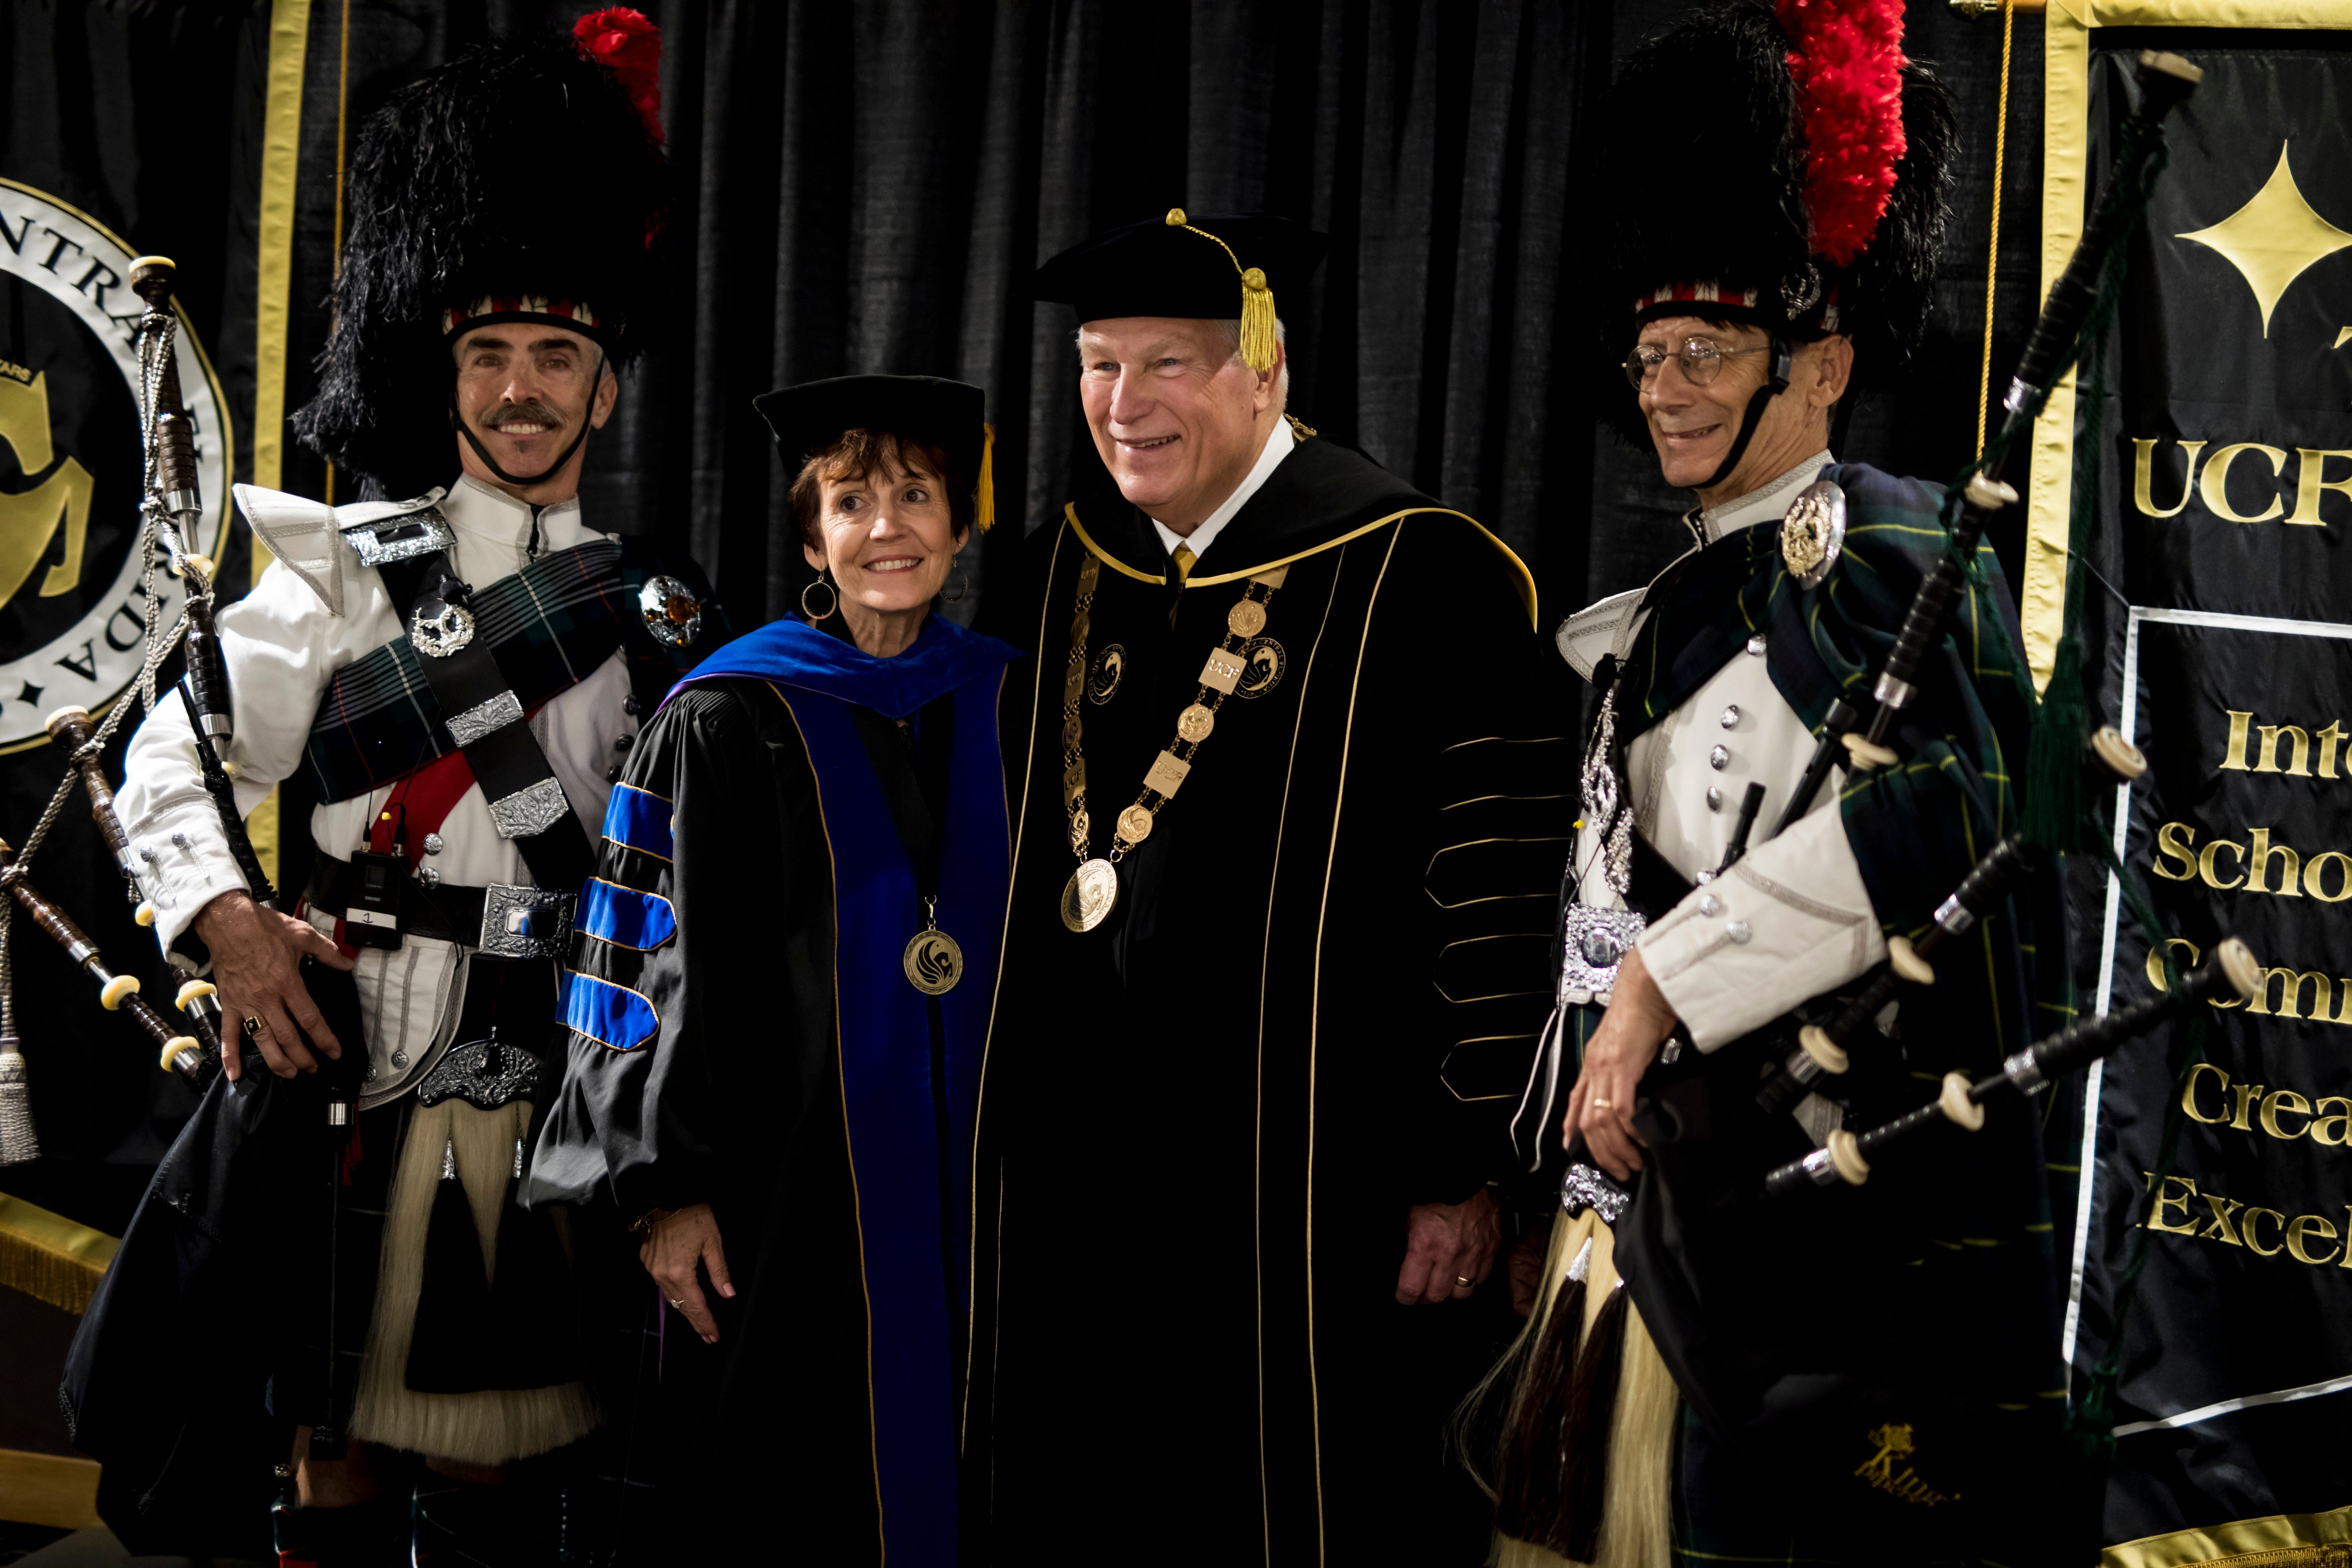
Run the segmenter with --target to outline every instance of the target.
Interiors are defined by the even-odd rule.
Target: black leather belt
[[[497,958],[565,958],[576,893],[523,885],[464,886],[443,882],[430,888],[412,876],[402,882],[398,919],[402,934],[450,942],[479,949],[483,955]],[[319,854],[304,898],[309,906],[338,918],[346,916],[355,898],[357,875],[351,862]]]

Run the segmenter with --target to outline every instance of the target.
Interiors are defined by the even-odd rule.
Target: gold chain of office
[[[1061,911],[1064,923],[1074,931],[1092,931],[1108,917],[1118,900],[1117,861],[1151,834],[1157,813],[1171,802],[1184,782],[1224,700],[1233,693],[1247,666],[1246,646],[1266,625],[1268,604],[1286,575],[1286,564],[1251,576],[1244,595],[1226,613],[1226,635],[1206,658],[1195,699],[1178,714],[1175,738],[1147,770],[1139,797],[1119,813],[1108,858],[1092,855],[1082,721],[1091,604],[1098,584],[1100,562],[1087,552],[1079,569],[1063,701],[1063,787],[1072,848],[1079,863],[1064,890]]]

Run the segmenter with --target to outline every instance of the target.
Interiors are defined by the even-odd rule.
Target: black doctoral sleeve
[[[1491,545],[1463,530],[1453,569],[1456,611],[1443,628],[1443,657],[1425,657],[1417,674],[1414,710],[1426,717],[1415,836],[1428,920],[1424,984],[1399,1085],[1410,1127],[1411,1202],[1460,1202],[1509,1170],[1508,1121],[1551,1002],[1550,950],[1557,889],[1570,847],[1574,812],[1573,701],[1556,658],[1547,658],[1515,586]],[[1433,653],[1426,630],[1419,647]]]
[[[586,1202],[604,1188],[624,1216],[721,1199],[738,1100],[757,1087],[735,1081],[753,1058],[758,1016],[782,1016],[791,968],[761,963],[755,889],[774,887],[780,839],[773,774],[778,764],[746,694],[723,687],[689,689],[667,703],[641,733],[608,811],[595,873],[582,898],[565,1015],[570,1029],[565,1079],[534,1163],[532,1201]]]

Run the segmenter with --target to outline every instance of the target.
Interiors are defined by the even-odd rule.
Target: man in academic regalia
[[[236,503],[273,561],[251,594],[217,618],[235,710],[222,746],[245,808],[299,773],[315,792],[316,871],[283,912],[255,902],[205,790],[194,734],[180,705],[159,706],[131,743],[120,801],[165,949],[202,942],[229,1024],[226,1073],[198,1121],[292,1077],[318,1070],[348,1075],[357,1111],[341,1163],[335,1291],[323,1291],[326,1192],[277,1193],[289,1206],[268,1248],[271,1309],[243,1365],[294,1441],[293,1483],[277,1515],[283,1561],[334,1564],[409,1562],[413,1490],[415,1562],[551,1562],[559,1548],[558,1467],[515,1468],[578,1442],[600,1423],[576,1340],[570,1272],[549,1219],[512,1202],[534,1115],[553,1088],[560,963],[592,841],[640,712],[723,635],[696,572],[584,515],[577,492],[587,444],[620,395],[615,371],[646,347],[656,300],[651,254],[667,176],[645,89],[656,41],[635,13],[597,13],[574,37],[530,34],[484,45],[401,90],[359,131],[347,195],[352,218],[319,392],[293,426],[344,478],[395,498],[340,505],[239,486]],[[324,988],[354,981],[357,1005],[338,1032]],[[164,1178],[203,1158],[201,1147],[168,1162]],[[169,1194],[147,1206],[167,1228]]]
[[[2015,607],[1989,544],[1885,747],[1846,747],[1826,780],[1804,778],[1834,700],[1867,711],[1873,681],[1917,587],[1945,549],[1941,487],[1838,459],[1830,449],[1832,409],[1896,374],[1920,337],[1932,295],[1955,129],[1946,89],[1900,52],[1900,7],[1874,0],[1747,1],[1705,8],[1630,56],[1597,118],[1611,294],[1602,302],[1613,426],[1654,448],[1668,483],[1695,490],[1689,551],[1650,584],[1605,598],[1558,628],[1560,654],[1595,689],[1564,923],[1559,1009],[1514,1128],[1560,1208],[1501,1468],[1503,1563],[1899,1562],[2039,1559],[2032,1506],[2063,1405],[2042,1156],[2032,1110],[2014,1101],[1988,1108],[1990,1124],[1818,1199],[1764,1205],[1765,1172],[1821,1148],[1846,1162],[1855,1130],[1914,1108],[1954,1068],[1979,1079],[2044,1027],[2032,999],[2063,984],[2063,928],[2037,921],[2028,889],[1938,952],[1933,995],[1910,994],[1789,1112],[1759,1105],[1758,1085],[1908,936],[1919,933],[1980,856],[2015,826],[2030,703],[2021,693]],[[1675,196],[1646,183],[1661,168],[1691,176]]]
[[[1537,700],[1529,574],[1495,536],[1288,412],[1286,356],[1274,300],[1303,289],[1325,240],[1286,219],[1168,216],[1098,236],[1045,264],[1036,294],[1076,306],[1080,399],[1116,492],[1076,502],[1034,536],[1035,665],[1009,697],[1006,757],[1019,805],[1005,964],[982,1089],[966,1479],[998,1561],[1475,1562],[1485,1505],[1444,1462],[1444,1419],[1495,1347],[1496,1205],[1487,1188],[1508,1154],[1501,1121],[1533,1046],[1547,989],[1544,926],[1569,826],[1558,705]]]

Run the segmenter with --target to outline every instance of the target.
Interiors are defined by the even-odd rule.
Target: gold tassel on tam
[[[386,1217],[380,1280],[350,1428],[352,1435],[381,1445],[470,1464],[493,1466],[551,1450],[586,1436],[602,1419],[588,1388],[578,1381],[548,1387],[435,1394],[412,1391],[405,1381],[423,1280],[427,1233],[446,1152],[452,1152],[494,1293],[497,1243],[509,1197],[513,1149],[528,1131],[532,1106],[520,1100],[487,1112],[454,1098],[414,1111],[399,1157]],[[534,1325],[484,1321],[479,1331],[490,1337],[541,1331]]]
[[[1274,366],[1276,349],[1276,326],[1278,316],[1264,269],[1255,267],[1244,268],[1229,245],[1220,237],[1191,225],[1182,208],[1171,208],[1164,220],[1169,227],[1181,227],[1218,245],[1234,263],[1242,285],[1239,352],[1245,364],[1255,372],[1265,373]]]
[[[1601,1568],[1668,1568],[1671,1540],[1670,1483],[1678,1392],[1613,1268],[1613,1235],[1594,1210],[1557,1217],[1538,1300],[1545,1303],[1497,1371],[1520,1363],[1498,1468],[1498,1528],[1492,1560],[1496,1568],[1559,1568],[1572,1562]],[[1576,1314],[1576,1343],[1545,1344],[1567,1339],[1569,1313]],[[1517,1508],[1500,1506],[1517,1494]]]
[[[993,425],[983,424],[983,440],[975,495],[975,523],[980,531],[986,532],[992,527],[995,520],[992,457],[996,436]]]

